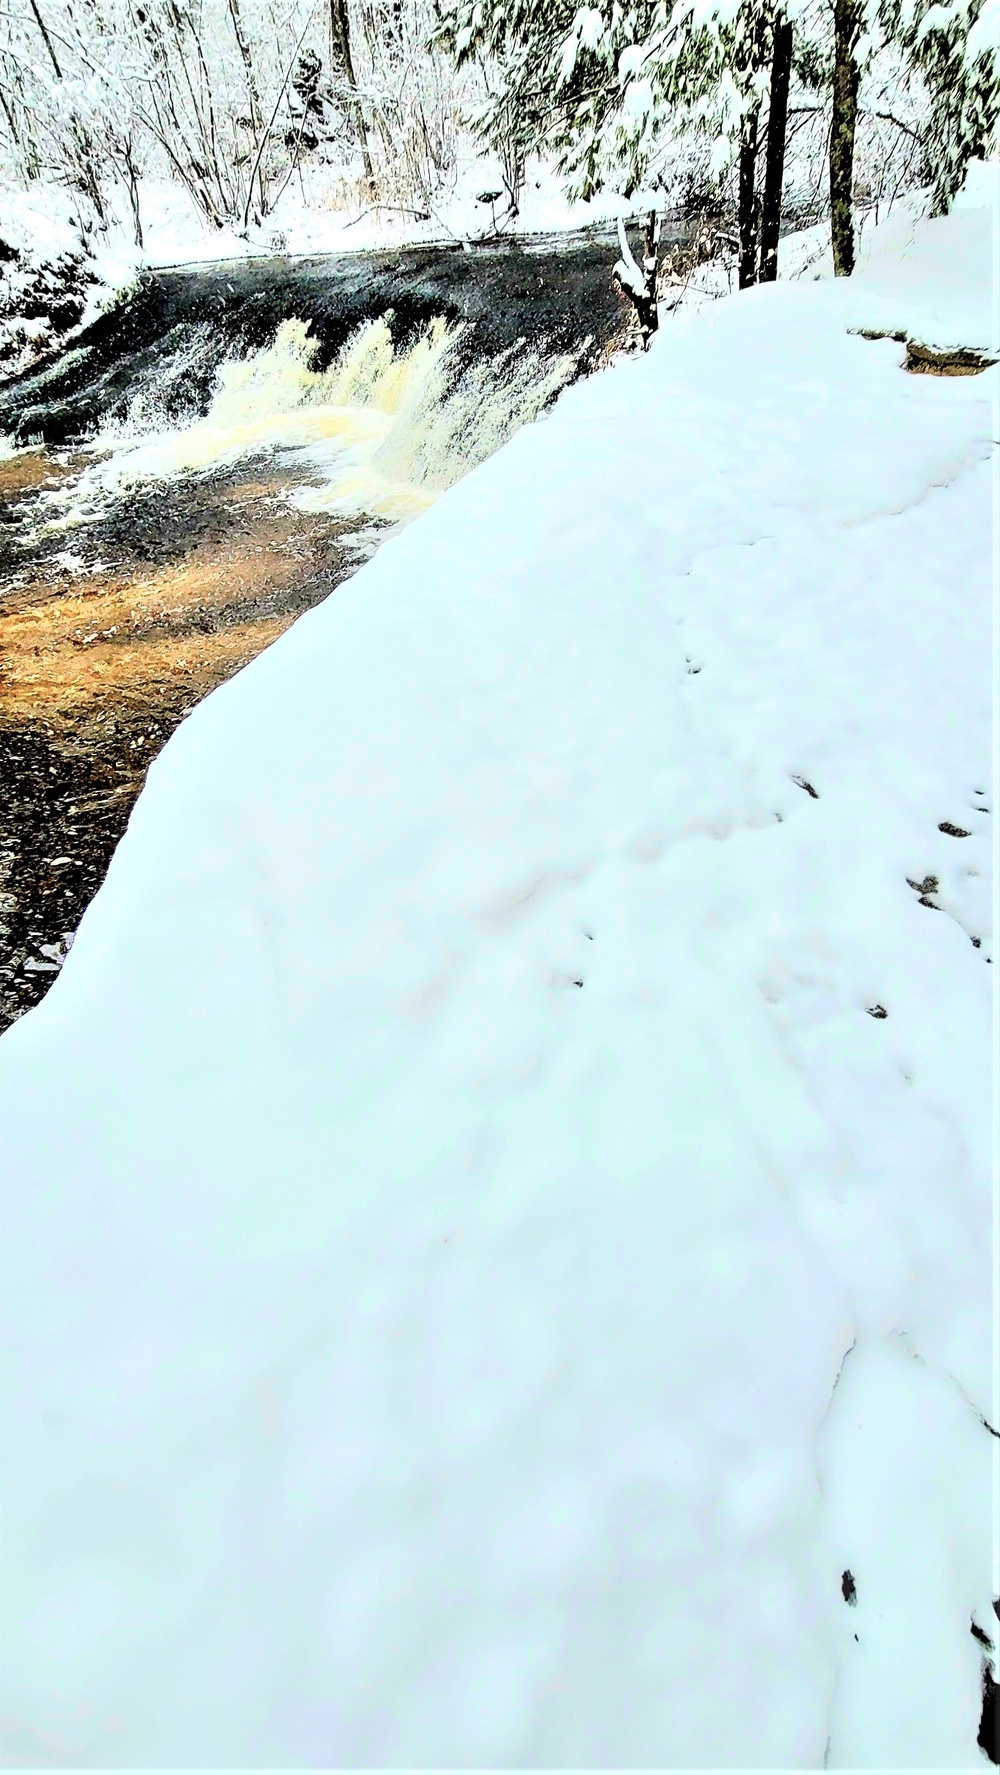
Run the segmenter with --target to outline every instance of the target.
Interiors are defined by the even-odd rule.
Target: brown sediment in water
[[[193,705],[250,661],[354,570],[356,557],[343,543],[354,526],[325,515],[300,513],[277,501],[292,479],[262,475],[258,466],[159,489],[150,496],[125,495],[106,519],[6,554],[8,588],[0,593],[0,1030],[40,999],[55,977],[68,941],[103,878],[153,757]],[[70,470],[32,451],[0,463],[0,524],[15,532],[34,496]],[[82,558],[83,571],[68,570],[59,557],[64,549]]]
[[[191,558],[133,578],[117,572],[98,574],[65,590],[33,584],[3,616],[0,670],[6,719],[86,715],[89,706],[121,693],[145,696],[181,683],[189,690],[203,682],[206,691],[277,636],[295,616],[282,609],[283,593],[297,585],[313,553],[302,546],[301,519],[255,526],[254,534],[196,550]],[[242,619],[236,614],[249,605],[253,613]]]
[[[6,504],[16,496],[30,491],[52,486],[73,472],[70,461],[54,460],[43,448],[22,450],[8,457],[0,456],[0,502]]]

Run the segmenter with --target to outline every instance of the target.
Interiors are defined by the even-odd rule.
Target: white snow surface
[[[506,234],[578,228],[615,218],[624,200],[612,192],[587,202],[567,200],[552,169],[530,161],[516,219],[506,218],[506,197],[494,205],[477,201],[481,192],[502,190],[503,178],[495,164],[482,154],[465,152],[461,157],[453,190],[432,201],[427,212],[377,206],[359,200],[352,183],[336,179],[330,167],[305,168],[304,196],[291,185],[266,220],[244,238],[229,229],[215,229],[197,215],[183,190],[173,181],[144,179],[140,196],[146,241],[145,257],[152,266],[222,260],[271,251],[276,236],[289,253],[317,254],[446,239],[459,240],[484,236],[501,220]],[[627,207],[637,211],[645,194],[641,193]]]
[[[478,200],[483,191],[502,189],[502,175],[488,156],[467,151],[462,153],[453,189],[434,201],[428,210],[374,206],[357,198],[356,182],[343,178],[336,168],[321,165],[303,168],[303,185],[290,186],[265,221],[241,234],[229,227],[215,228],[200,214],[177,181],[145,175],[138,184],[144,243],[141,249],[133,245],[131,214],[120,193],[107,234],[92,237],[90,249],[100,280],[128,287],[140,265],[156,268],[218,262],[275,253],[323,254],[417,243],[477,239],[501,224],[505,234],[571,230],[613,220],[624,206],[629,215],[657,202],[657,194],[638,192],[628,202],[612,191],[585,202],[567,200],[552,169],[530,161],[516,219],[507,217],[505,197],[493,205]],[[80,249],[80,200],[55,187],[32,185],[28,191],[4,181],[0,186],[3,234],[14,244],[44,255]]]
[[[639,358],[573,388],[187,719],[155,762],[109,874],[49,995],[0,1042],[3,1210],[3,1706],[6,1760],[92,1766],[340,1766],[979,1767],[980,1654],[969,1621],[992,1627],[991,1116],[991,547],[997,369],[972,378],[906,374],[901,345],[851,335],[873,310],[918,333],[932,313],[988,336],[990,211],[969,209],[890,240],[853,281],[776,284],[676,318]]]

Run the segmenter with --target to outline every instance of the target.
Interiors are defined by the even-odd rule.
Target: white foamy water
[[[67,527],[85,522],[128,487],[221,469],[258,455],[274,455],[315,477],[315,484],[288,492],[297,507],[403,521],[416,515],[535,416],[574,373],[588,340],[573,353],[558,354],[520,342],[498,356],[460,367],[455,352],[463,330],[438,317],[402,351],[395,346],[386,316],[359,326],[325,371],[313,367],[320,347],[302,319],[285,320],[267,349],[220,365],[208,413],[188,423],[165,426],[157,408],[157,383],[138,392],[124,422],[87,447],[99,459],[71,486],[55,490],[45,501],[50,524]],[[166,367],[161,387],[176,387],[176,365]]]

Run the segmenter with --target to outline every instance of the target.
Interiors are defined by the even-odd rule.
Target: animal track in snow
[[[918,903],[936,910],[941,910],[930,896],[938,893],[940,887],[939,878],[934,875],[927,875],[923,880],[919,882],[907,877],[906,882],[918,896]]]

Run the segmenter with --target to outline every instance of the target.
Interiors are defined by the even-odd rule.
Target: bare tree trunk
[[[861,20],[858,0],[835,0],[835,57],[832,92],[832,117],[829,158],[832,250],[835,276],[849,276],[854,269],[855,246],[853,212],[853,176],[859,73],[855,52],[860,36]]]
[[[259,93],[250,49],[244,30],[238,0],[227,0],[228,8],[237,45],[243,62],[248,99],[249,117],[253,138],[259,139],[262,127],[262,113]],[[257,179],[260,189],[257,221],[261,220],[267,207],[263,175],[258,171]],[[252,208],[252,188],[250,195]]]
[[[25,172],[30,181],[36,174],[29,169],[29,157],[13,112],[10,107],[2,84],[0,84],[0,105],[3,111],[14,147],[18,151],[25,166]]]
[[[133,221],[134,240],[137,247],[142,250],[144,244],[139,199],[138,173],[129,139],[125,136],[122,149],[122,160]]]
[[[44,41],[57,79],[62,80],[61,70],[49,35],[36,0],[28,0],[40,32]]]
[[[757,280],[758,256],[758,207],[756,195],[756,166],[759,124],[759,105],[755,104],[742,118],[739,157],[739,284],[740,289],[753,285]]]
[[[204,93],[208,127],[207,139],[205,143],[209,164],[218,189],[229,215],[234,215],[237,207],[237,195],[234,183],[230,184],[224,175],[228,175],[229,170],[221,153],[217,132],[214,100],[211,80],[198,28],[192,16],[188,15],[188,24],[196,52],[201,76],[201,85]]]
[[[658,273],[658,253],[661,227],[659,213],[652,209],[647,215],[644,227],[642,268],[644,288],[642,296],[636,303],[643,349],[648,350],[652,335],[658,328],[657,279]]]
[[[148,46],[158,77],[149,87],[149,107],[139,107],[138,115],[159,145],[198,209],[210,224],[220,229],[225,225],[220,192],[210,187],[211,171],[204,154],[204,126],[190,80],[178,27],[178,14],[175,6],[167,5],[164,10],[171,25],[181,75],[191,101],[194,135],[183,114],[183,93],[174,60],[169,53],[170,38],[146,12],[137,17],[137,8],[129,7],[134,31]]]
[[[94,210],[100,230],[105,232],[109,223],[98,174],[98,152],[92,137],[77,118],[72,117],[66,133],[66,139],[72,146],[72,157],[67,156],[72,187],[88,200]]]
[[[761,227],[760,282],[776,281],[780,229],[788,105],[793,43],[793,25],[788,19],[779,19],[775,26],[765,164],[765,175]]]
[[[305,24],[296,42],[283,76],[280,81],[273,108],[266,122],[262,126],[253,163],[248,180],[241,225],[244,233],[248,226],[255,180],[258,175],[265,148],[273,130],[278,111],[286,96],[304,37],[311,24],[312,14],[307,14]]]
[[[502,179],[508,199],[508,213],[512,219],[519,214],[519,203],[525,180],[525,159],[514,137],[514,123],[508,112],[507,126],[498,142],[498,156],[500,163]]]
[[[375,179],[367,127],[361,102],[358,96],[351,44],[350,18],[347,0],[330,0],[330,14],[331,39],[334,56],[343,64],[346,81],[354,96],[352,105],[358,137],[361,148],[365,179],[371,196],[375,194]]]
[[[641,349],[648,350],[652,335],[658,327],[657,285],[658,271],[658,251],[660,235],[660,217],[656,210],[647,213],[643,231],[643,253],[641,266],[637,264],[629,246],[622,218],[618,219],[618,231],[621,256],[614,269],[619,285],[628,296],[635,310],[639,326]]]
[[[237,45],[244,67],[251,125],[255,136],[259,135],[261,124],[261,104],[249,45],[244,31],[242,19],[239,8],[239,0],[227,0],[229,12]]]

